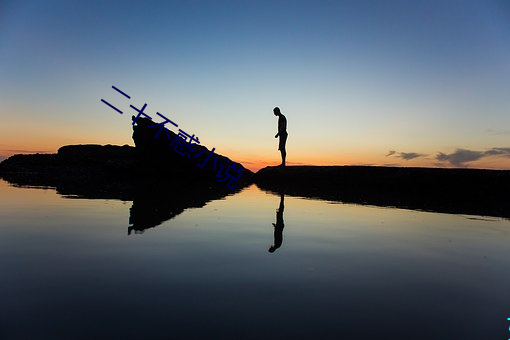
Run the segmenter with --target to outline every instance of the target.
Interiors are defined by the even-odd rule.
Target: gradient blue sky
[[[83,143],[132,145],[130,116],[135,112],[128,105],[140,107],[147,103],[146,112],[154,117],[156,110],[176,122],[183,130],[200,138],[201,143],[254,169],[279,162],[276,134],[277,119],[272,114],[273,106],[279,106],[288,119],[288,160],[290,164],[360,164],[418,166],[462,166],[492,168],[510,168],[510,2],[506,0],[475,0],[239,1],[4,1],[0,3],[0,153],[3,157],[22,152],[55,152],[61,145]],[[121,116],[99,100],[104,98],[125,112]],[[112,89],[112,84],[128,94],[132,99],[124,98]]]

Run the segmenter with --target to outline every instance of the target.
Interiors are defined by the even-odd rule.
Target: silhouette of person
[[[281,193],[280,199],[280,203],[279,207],[276,212],[276,224],[272,223],[274,227],[274,241],[268,251],[272,253],[282,245],[283,241],[283,236],[284,222],[283,218],[284,208],[284,193]]]
[[[275,116],[278,116],[278,132],[275,136],[275,138],[280,138],[279,141],[279,146],[278,150],[280,150],[282,159],[282,162],[280,166],[284,167],[285,166],[286,154],[286,149],[285,147],[288,134],[287,131],[287,121],[285,116],[283,115],[278,107],[275,107],[273,110]]]

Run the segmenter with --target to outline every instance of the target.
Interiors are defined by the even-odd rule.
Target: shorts
[[[279,137],[279,145],[278,150],[285,151],[286,141],[288,136],[287,132],[286,134],[281,134]]]

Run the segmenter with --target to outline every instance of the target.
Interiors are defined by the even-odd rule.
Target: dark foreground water
[[[177,339],[181,338],[248,339],[509,339],[510,332],[510,221],[501,219],[441,214],[335,203],[269,194],[253,186],[236,195],[209,202],[205,207],[190,209],[141,234],[128,231],[131,202],[62,198],[53,189],[15,188],[0,180],[0,339]]]

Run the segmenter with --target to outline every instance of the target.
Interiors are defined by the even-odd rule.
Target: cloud
[[[52,151],[48,150],[33,150],[15,149],[7,149],[2,151],[6,151],[10,153],[23,154],[27,154],[44,153],[49,153]]]
[[[440,161],[446,161],[450,163],[455,166],[459,166],[462,167],[466,166],[465,162],[466,163],[478,160],[484,157],[484,153],[483,152],[461,149],[457,149],[456,151],[450,154],[446,154],[441,152],[437,154],[436,159]]]
[[[491,149],[486,151],[485,154],[488,156],[495,156],[497,155],[510,156],[510,148],[493,148]]]
[[[412,152],[409,153],[401,152],[399,156],[397,156],[405,160],[410,160],[416,158],[423,157],[421,156],[426,156],[426,155],[418,153]]]
[[[386,156],[387,157],[392,156],[404,159],[405,160],[411,160],[416,158],[428,156],[425,154],[424,154],[413,152],[398,152],[394,150],[390,150]]]
[[[286,160],[286,164],[289,165],[310,165],[309,163],[295,162],[289,161],[291,162],[287,161]]]
[[[500,135],[510,135],[510,130],[503,130],[487,129],[486,132],[491,135],[495,136]]]
[[[510,158],[510,148],[492,148],[485,151],[478,151],[462,149],[456,149],[454,153],[447,154],[440,152],[436,155],[436,160],[444,162],[448,162],[453,165],[459,167],[466,167],[467,163],[479,160],[483,158],[494,156],[501,156]]]

